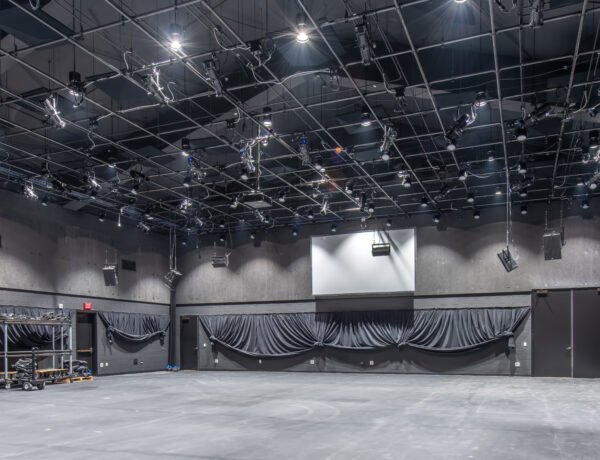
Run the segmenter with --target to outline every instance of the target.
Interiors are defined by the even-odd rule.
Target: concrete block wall
[[[132,225],[125,224],[119,229],[114,221],[107,220],[103,223],[89,215],[69,211],[53,205],[47,207],[10,192],[0,191],[0,304],[55,308],[60,304],[72,311],[83,310],[83,302],[92,302],[94,311],[117,311],[137,313],[169,314],[170,291],[161,280],[168,269],[168,241],[160,235],[142,233]],[[164,369],[168,361],[168,337],[163,347],[158,340],[142,348],[128,348],[119,343],[108,345],[103,323],[97,319],[96,347],[98,363],[108,363],[108,367],[98,367],[99,375]],[[119,286],[105,286],[102,271],[108,253],[109,261],[114,261],[116,255],[119,265]],[[136,271],[125,271],[120,268],[122,258],[136,261]],[[76,334],[73,326],[73,343],[75,347]],[[133,365],[133,358],[144,364]]]

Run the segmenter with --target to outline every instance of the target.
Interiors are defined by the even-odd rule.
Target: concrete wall
[[[0,191],[0,304],[55,308],[62,303],[65,309],[82,310],[84,302],[92,302],[94,311],[115,311],[169,315],[170,292],[162,283],[162,278],[168,267],[168,242],[163,236],[143,233],[131,225],[118,228],[114,221],[106,220],[103,224],[91,216],[66,210],[54,205],[44,207],[17,194]],[[96,349],[98,363],[108,363],[108,367],[98,367],[98,374],[118,373],[164,369],[168,359],[168,337],[163,347],[158,340],[143,347],[128,347],[118,343],[108,345],[103,323],[97,319]],[[117,256],[119,263],[119,286],[106,287],[102,273],[107,249],[111,261]],[[136,261],[136,272],[120,270],[121,258]],[[73,343],[75,348],[76,340],[75,327],[73,327]],[[133,366],[134,357],[141,363]]]
[[[519,268],[511,273],[506,273],[496,254],[506,245],[506,228],[501,209],[486,211],[487,218],[476,224],[471,217],[458,215],[451,218],[444,218],[440,227],[431,226],[429,218],[397,219],[396,227],[417,226],[416,279],[416,296],[475,294],[521,292],[544,288],[582,288],[600,285],[600,264],[596,263],[600,255],[599,213],[583,215],[576,209],[564,221],[566,240],[561,260],[545,261],[543,251],[544,207],[537,206],[526,216],[516,216],[513,225],[513,237],[519,251]],[[273,231],[267,234],[258,232],[258,240],[250,240],[247,233],[236,234],[229,268],[213,268],[210,259],[212,255],[212,241],[206,240],[200,249],[190,251],[180,258],[180,267],[185,276],[180,283],[177,294],[177,305],[218,304],[309,300],[313,299],[311,285],[310,235],[327,233],[329,226],[301,227],[299,237],[292,237],[289,229]],[[559,226],[559,209],[551,209],[549,226]],[[338,233],[358,231],[356,224],[338,225]],[[376,228],[379,222],[371,224],[370,228]]]
[[[0,251],[0,287],[32,291],[151,302],[167,304],[169,300],[169,291],[162,283],[162,277],[168,269],[168,242],[161,236],[143,233],[131,225],[118,228],[115,222],[107,220],[102,224],[92,216],[66,210],[54,205],[43,207],[38,201],[30,201],[19,195],[0,190],[0,236],[2,240]],[[114,260],[116,252],[119,262],[123,258],[136,261],[137,272],[119,270],[119,287],[105,287],[102,272],[108,250],[109,260]]]
[[[329,233],[329,224],[299,227],[299,237],[292,237],[290,228],[257,233],[257,240],[250,240],[247,232],[235,233],[230,268],[213,268],[210,262],[212,241],[208,240],[199,249],[191,250],[180,258],[180,267],[184,275],[177,292],[178,316],[176,333],[179,334],[179,320],[182,315],[237,313],[266,313],[363,309],[398,308],[513,306],[530,305],[530,291],[537,289],[600,287],[600,238],[598,205],[584,213],[576,206],[564,206],[562,222],[559,205],[552,205],[548,210],[550,228],[564,224],[566,240],[561,260],[544,261],[542,236],[546,223],[546,206],[531,206],[527,216],[514,215],[513,238],[518,248],[519,268],[511,273],[506,273],[496,254],[506,245],[506,225],[504,221],[504,209],[484,210],[482,220],[476,223],[468,213],[443,216],[441,225],[431,226],[431,216],[396,219],[393,227],[417,227],[416,282],[415,297],[391,297],[343,299],[315,299],[311,292],[310,235]],[[399,361],[388,356],[374,357],[375,362],[386,362],[375,369],[365,370],[387,372],[451,372],[531,375],[531,321],[529,317],[521,326],[516,337],[517,348],[508,355],[493,347],[486,354],[472,355],[466,362],[456,358],[451,366],[418,358],[411,351]],[[359,370],[358,364],[345,362],[353,358],[336,356],[317,360],[321,365],[309,365],[310,356],[289,360],[272,367],[293,370]],[[215,365],[212,350],[200,347],[199,364],[201,368],[236,369],[255,368],[257,363],[225,350],[218,350],[219,364]],[[338,225],[338,233],[360,231],[356,223]],[[381,227],[382,222],[369,222],[369,229]],[[200,345],[207,340],[200,328]]]

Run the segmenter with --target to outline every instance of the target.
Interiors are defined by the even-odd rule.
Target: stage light
[[[354,193],[354,190],[352,182],[349,181],[346,185],[345,190],[346,194],[351,195],[351,197]]]
[[[375,211],[375,207],[374,203],[370,202],[368,205],[367,210],[369,214],[373,214]]]
[[[390,219],[388,219],[385,224],[388,228],[392,227],[392,220]]]
[[[215,95],[218,97],[222,96],[224,91],[222,83],[219,77],[219,73],[218,73],[215,61],[211,59],[204,62],[204,66],[208,81],[212,84],[215,90]]]
[[[502,191],[500,187],[499,186],[496,188],[495,195],[501,195],[502,193]]]
[[[219,228],[225,228],[226,225],[225,220],[221,220],[219,223]]]
[[[466,201],[469,203],[473,203],[475,201],[474,196],[472,193],[468,193]]]
[[[314,220],[314,214],[312,210],[309,210],[307,216],[307,218],[312,220],[313,218]]]
[[[487,97],[485,93],[486,92],[478,92],[476,95],[475,101],[474,102],[474,106],[478,108],[482,108],[486,106],[488,103]]]
[[[337,226],[334,224],[332,224],[330,231],[333,233],[337,232]]]
[[[190,175],[188,175],[190,174],[186,175],[183,181],[183,185],[186,187],[190,187],[191,185],[192,179]]]
[[[322,160],[320,156],[316,156],[318,157],[315,157],[314,164],[313,163],[314,168],[318,170],[318,171],[322,171],[325,169],[323,165]]]
[[[175,52],[179,52],[182,48],[182,42],[183,34],[181,26],[178,24],[171,24],[169,30],[169,46],[171,50]]]
[[[61,118],[57,106],[56,96],[52,94],[43,101],[43,107],[47,120],[51,122],[55,127],[59,128],[63,128],[66,126],[66,122]]]
[[[454,0],[455,3],[460,4],[464,3],[468,0]]]
[[[517,128],[516,127],[515,134],[517,141],[522,142],[523,142],[527,139],[527,135],[526,128],[523,126],[521,126]]]
[[[121,213],[122,213],[121,211],[118,215],[117,223],[117,227],[122,227],[121,218]]]
[[[48,205],[48,198],[49,197],[45,196],[41,199],[41,202],[42,206],[43,206],[47,207]]]
[[[423,208],[427,207],[428,205],[428,201],[426,197],[422,197],[421,200],[421,204],[419,205]]]
[[[581,186],[585,185],[583,178],[580,175],[577,179],[577,186]]]
[[[335,149],[335,153],[337,154],[341,154],[342,152],[342,148],[340,146],[336,146]]]
[[[255,240],[256,236],[254,232],[251,232],[249,236],[251,240]]]
[[[373,121],[371,113],[367,107],[363,106],[361,113],[361,126],[366,127],[367,127],[371,126]]]
[[[527,205],[522,205],[520,211],[521,215],[527,215],[528,211]]]
[[[440,214],[435,214],[433,217],[433,222],[437,224],[438,223],[440,222],[441,218]]]
[[[479,220],[481,216],[480,212],[479,210],[475,210],[473,214],[473,218],[476,220]]]
[[[231,200],[230,207],[231,209],[235,209],[237,208],[239,204],[239,200],[237,196],[236,196]]]
[[[227,237],[223,234],[222,233],[219,237],[219,241],[221,242],[225,242],[226,238]]]
[[[100,222],[104,222],[105,220],[105,215],[106,217],[105,213],[101,213],[99,217],[98,216],[98,221]]]
[[[410,177],[411,176],[404,175],[402,179],[402,185],[405,189],[409,189],[411,187],[412,183]]]
[[[584,210],[585,210],[589,209],[590,205],[588,200],[584,200],[581,205]]]
[[[69,82],[68,86],[69,90],[69,94],[73,99],[73,108],[76,108],[80,106],[84,99],[84,87],[81,81],[81,77],[79,73],[75,71],[71,71],[73,72],[69,72]]]
[[[243,181],[248,181],[249,177],[247,171],[244,169],[242,169],[242,171],[240,175],[240,179]]]
[[[306,30],[306,26],[307,18],[303,12],[299,12],[296,17],[296,27],[297,31],[296,40],[299,43],[304,44],[309,41],[309,36]]]
[[[182,156],[187,157],[190,155],[191,146],[190,144],[190,140],[187,138],[183,138],[181,141],[181,152]]]
[[[528,192],[527,188],[524,188],[520,190],[519,195],[522,199],[523,198],[527,197],[528,193]]]
[[[464,169],[463,169],[459,171],[458,178],[459,181],[463,181],[463,182],[467,180],[467,171]]]
[[[278,197],[278,201],[281,203],[285,203],[286,199],[285,191],[281,190],[283,191],[280,191]]]
[[[598,186],[597,182],[593,181],[589,181],[588,188],[589,186],[590,190],[596,190]]]
[[[293,228],[292,230],[292,234],[293,236],[297,236],[298,234],[298,232],[296,228]]]
[[[357,43],[359,48],[362,60],[363,65],[367,66],[371,64],[373,59],[373,46],[371,43],[368,28],[365,23],[361,23],[355,27],[355,31]]]
[[[494,155],[492,151],[488,152],[488,162],[494,162],[495,160],[495,159]]]
[[[273,126],[272,113],[272,111],[270,107],[265,107],[263,110],[263,115],[262,122],[265,127],[270,128]]]
[[[446,141],[446,149],[451,152],[455,151],[456,149],[456,140],[452,138],[447,138]]]
[[[522,162],[519,162],[518,170],[519,174],[525,175],[527,172],[527,165],[525,161],[520,161]]]
[[[380,146],[379,150],[381,154],[381,159],[385,161],[389,161],[390,157],[389,153],[391,146],[392,148],[393,143],[397,136],[397,131],[395,127],[391,124],[387,124],[384,129],[384,134],[382,142]]]

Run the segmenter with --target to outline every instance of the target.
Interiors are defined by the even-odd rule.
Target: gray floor
[[[0,431],[0,458],[51,459],[99,458],[106,459],[190,458],[213,459],[505,459],[600,459],[600,381],[589,380],[417,375],[386,375],[217,372],[181,372],[103,377],[92,382],[50,386],[43,391],[0,390],[0,412],[4,419]]]

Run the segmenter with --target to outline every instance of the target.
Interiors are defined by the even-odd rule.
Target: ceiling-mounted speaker
[[[106,264],[102,270],[103,271],[104,281],[106,286],[117,286],[118,284],[117,268],[116,264]]]
[[[164,276],[164,284],[170,289],[175,289],[179,281],[183,275],[182,274],[182,273],[177,270],[173,268],[171,268],[168,273]]]
[[[546,230],[543,235],[543,239],[544,251],[545,260],[557,260],[562,258],[562,247],[564,244],[564,231],[552,230]]]
[[[519,267],[515,259],[513,259],[508,247],[497,254],[507,272],[510,272],[515,269]]]

